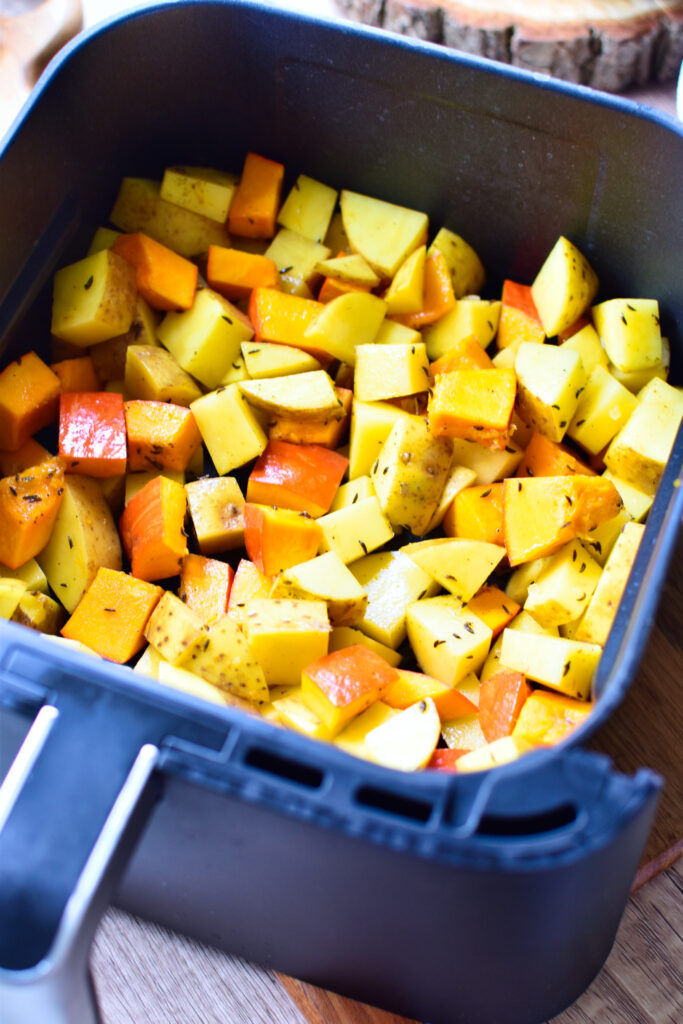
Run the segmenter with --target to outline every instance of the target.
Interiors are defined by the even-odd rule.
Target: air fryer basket
[[[10,1023],[86,1024],[97,1019],[85,959],[98,914],[113,896],[127,908],[265,964],[434,1024],[535,1024],[562,1010],[586,987],[607,956],[651,822],[660,781],[645,769],[630,780],[613,772],[608,761],[577,746],[622,700],[644,648],[681,517],[683,438],[679,437],[650,515],[648,528],[596,680],[597,709],[571,742],[491,773],[459,777],[434,772],[408,776],[352,759],[336,749],[166,689],[119,667],[72,654],[12,624],[0,624],[0,723],[7,755],[35,720],[0,793],[0,997]],[[679,272],[683,219],[683,132],[674,122],[628,103],[367,29],[335,25],[237,1],[181,3],[135,12],[90,33],[53,62],[0,154],[0,341],[4,359],[47,342],[51,274],[84,251],[94,226],[103,222],[123,174],[158,176],[164,165],[181,161],[237,168],[248,148],[281,159],[289,170],[419,208],[473,242],[495,288],[505,274],[528,281],[560,233],[574,239],[596,268],[605,294],[656,295],[677,368],[683,355],[683,296]]]

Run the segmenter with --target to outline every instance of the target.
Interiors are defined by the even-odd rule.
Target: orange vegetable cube
[[[162,588],[135,578],[124,572],[101,567],[61,632],[64,637],[81,642],[105,658],[123,664],[130,660],[145,644],[144,632],[148,619],[164,592]]]
[[[325,277],[318,293],[317,300],[320,303],[327,303],[343,294],[356,291],[369,292],[371,286],[350,282],[335,278]]]
[[[502,631],[515,617],[520,610],[521,606],[503,591],[493,585],[483,587],[468,603],[468,608],[474,612],[492,631],[494,640]]]
[[[195,554],[187,554],[183,560],[178,591],[180,598],[206,623],[227,613],[229,596],[234,575],[232,567],[225,562]]]
[[[418,312],[397,315],[393,315],[391,319],[413,329],[419,329],[435,322],[455,307],[455,296],[453,290],[451,275],[446,260],[440,251],[436,250],[427,256],[425,263],[422,309]]]
[[[235,192],[228,215],[228,226],[230,233],[252,238],[271,238],[275,232],[276,219],[279,208],[284,174],[284,165],[251,152],[246,157],[241,179]]]
[[[526,285],[507,279],[504,279],[501,300],[503,305],[516,309],[524,313],[526,316],[540,324],[541,320],[532,295],[531,286]]]
[[[128,503],[119,521],[119,527],[124,548],[131,562],[132,575],[139,579],[153,581],[178,575],[185,556],[189,553],[184,525],[186,510],[186,499],[184,487],[172,479],[160,476],[148,482]]]
[[[16,451],[35,433],[56,418],[61,387],[59,377],[32,351],[12,362],[0,372],[0,434],[3,450]]]
[[[270,441],[265,450],[255,463],[247,484],[247,501],[256,504],[271,505],[307,512],[315,518],[328,512],[348,465],[348,458],[319,445],[299,445],[281,441]]]
[[[537,689],[525,701],[511,735],[535,745],[555,745],[565,738],[586,719],[592,709],[591,702],[577,700],[564,695]]]
[[[497,334],[497,345],[500,350],[517,341],[544,343],[545,333],[529,287],[509,280],[505,280],[503,286],[501,310]]]
[[[428,419],[431,432],[437,436],[443,435],[472,441],[495,450],[503,450],[509,442],[509,428],[516,395],[516,378],[514,370],[505,368],[489,369],[471,369],[457,370],[437,376],[428,403]]]
[[[100,390],[100,382],[94,367],[93,360],[88,354],[77,358],[67,359],[52,364],[51,369],[59,378],[62,392],[94,392]]]
[[[123,399],[120,394],[113,392],[71,392],[60,395],[59,418],[59,455],[64,460],[66,471],[98,477],[116,476],[125,472],[127,459],[126,428]]]
[[[458,369],[494,369],[494,364],[484,348],[479,343],[474,335],[470,334],[455,341],[452,347],[442,356],[430,364],[430,377],[434,380],[438,374],[451,372]]]
[[[215,245],[209,247],[207,266],[207,280],[211,288],[230,299],[247,298],[255,287],[280,288],[279,272],[273,260],[263,255]]]
[[[470,752],[468,749],[446,748],[438,748],[433,752],[432,756],[426,766],[427,768],[445,771],[457,771],[457,761],[462,755]]]
[[[333,416],[319,420],[298,420],[292,417],[276,417],[270,423],[268,433],[270,440],[280,440],[298,444],[316,444],[331,449],[337,449],[341,444],[349,425],[353,394],[352,390],[335,386],[335,393],[342,404],[339,417]]]
[[[264,575],[275,575],[281,571],[315,557],[318,552],[323,534],[320,525],[306,513],[248,503],[244,506],[244,541],[248,557]]]
[[[64,471],[57,460],[51,460],[0,480],[0,562],[12,569],[17,569],[40,552],[48,542],[58,513],[64,491]]]
[[[124,404],[128,451],[128,467],[130,471],[166,470],[179,472],[184,471],[203,440],[190,408],[164,402],[148,400],[132,400]]]
[[[35,439],[31,438],[14,451],[0,450],[0,477],[13,475],[44,462],[53,459],[51,453]]]
[[[398,679],[387,687],[382,696],[382,700],[391,707],[404,710],[418,701],[429,697],[433,700],[442,721],[448,721],[466,715],[476,714],[477,708],[464,694],[449,684],[419,672],[398,669]]]
[[[497,672],[481,683],[479,701],[480,726],[488,743],[511,734],[525,702],[532,692],[532,688],[522,673],[504,669]]]
[[[143,233],[121,234],[111,248],[135,268],[137,288],[140,294],[155,310],[189,310],[193,304],[199,270],[196,265]]]
[[[397,679],[399,673],[378,655],[363,645],[358,644],[333,652],[309,665],[302,673],[301,697],[306,706],[322,721],[332,736],[337,734],[346,722],[366,709],[382,696],[387,687]]]
[[[474,539],[504,546],[503,525],[503,485],[501,481],[484,486],[470,487],[460,490],[447,510],[443,524],[444,532],[449,536]]]
[[[582,535],[617,515],[623,504],[617,489],[610,481],[598,476],[576,475],[503,480],[503,525],[506,548],[510,565],[515,566],[553,553],[574,537]]]
[[[249,302],[248,315],[254,330],[254,342],[264,341],[289,345],[306,351],[314,355],[319,355],[318,350],[311,346],[305,337],[306,328],[318,317],[324,306],[321,302],[279,291],[274,288],[259,288],[252,290]]]
[[[538,432],[534,432],[525,451],[523,458],[518,467],[516,475],[520,477],[541,477],[577,474],[586,475],[595,475],[591,468],[570,452],[568,448],[547,438]]]

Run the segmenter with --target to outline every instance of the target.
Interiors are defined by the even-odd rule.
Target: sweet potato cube
[[[251,651],[261,666],[268,685],[300,685],[302,672],[307,666],[327,655],[328,649],[329,622],[325,602],[287,599],[253,599],[246,604],[244,626]]]
[[[346,723],[381,697],[384,691],[398,676],[397,670],[363,645],[354,645],[321,658],[309,665],[302,673],[302,698],[311,711],[321,719],[332,735],[337,734]]]
[[[57,516],[64,492],[64,472],[57,459],[30,468],[22,473],[0,479],[0,563],[16,570],[40,552],[48,542]]]
[[[319,445],[296,445],[281,441],[270,441],[252,470],[247,486],[247,501],[257,504],[270,504],[305,512],[313,516],[323,515],[329,510],[339,485],[348,465],[348,459]]]
[[[524,740],[533,745],[555,745],[565,738],[587,718],[593,707],[589,701],[579,701],[566,696],[537,689],[525,701],[513,730],[513,737]]]
[[[98,572],[71,616],[61,630],[62,636],[82,643],[103,657],[118,663],[125,663],[145,645],[144,630],[151,613],[163,594],[162,588],[143,581],[120,571],[102,567]]]
[[[520,610],[520,605],[503,591],[494,586],[485,586],[480,589],[475,596],[468,601],[468,608],[476,614],[492,631],[494,639],[510,624]]]
[[[121,255],[110,249],[106,249],[57,271],[54,281],[51,331],[57,338],[80,347],[96,344],[127,332],[134,317],[136,296],[136,278],[134,269]]]
[[[271,238],[274,234],[284,175],[284,165],[251,152],[246,157],[240,181],[233,197],[228,216],[228,228],[231,233],[251,238]]]
[[[437,377],[428,404],[429,429],[437,436],[441,435],[473,441],[480,445],[500,450],[505,448],[509,441],[509,427],[515,401],[516,381],[514,372],[508,369],[493,369],[489,370],[457,370]]]
[[[503,504],[503,519],[505,543],[510,565],[514,566],[555,552],[574,537],[589,533],[595,527],[617,515],[622,506],[621,497],[611,481],[595,476],[576,475],[522,479],[509,479],[504,481]]]
[[[178,591],[181,600],[198,615],[202,623],[208,623],[213,619],[227,613],[229,597],[234,574],[232,567],[225,562],[195,554],[187,554],[183,560]]]
[[[188,505],[200,551],[204,556],[235,549],[244,543],[244,499],[237,480],[231,476],[225,477],[205,477],[185,485]]]
[[[3,450],[16,451],[30,439],[32,435],[57,417],[61,385],[59,378],[34,351],[30,352],[7,365],[0,373],[0,436]]]
[[[532,691],[523,674],[502,669],[481,683],[479,704],[480,724],[486,739],[490,743],[504,736],[509,736],[512,732],[524,703]]]
[[[428,697],[433,700],[441,720],[446,721],[462,716],[476,713],[476,706],[460,691],[442,681],[418,672],[398,669],[398,679],[385,690],[382,700],[391,707],[403,710]]]
[[[120,394],[112,392],[72,392],[60,395],[59,428],[59,453],[68,471],[95,477],[105,477],[116,476],[125,472],[127,460],[126,426],[123,399]]]
[[[325,307],[322,303],[296,295],[290,295],[273,288],[258,287],[252,290],[249,302],[248,315],[254,329],[254,342],[263,341],[284,344],[299,348],[316,355],[321,349],[313,342],[307,342],[305,335],[306,329],[318,316]]]
[[[187,505],[184,487],[176,481],[160,476],[151,481],[131,499],[120,518],[119,526],[124,549],[131,562],[132,574],[139,579],[153,581],[178,575],[184,558],[188,553],[187,539],[184,524]]]
[[[444,532],[449,536],[473,539],[504,546],[503,525],[503,482],[498,482],[485,486],[467,487],[456,494],[444,518]]]
[[[149,471],[150,467],[178,472],[183,472],[202,442],[202,438],[192,413],[188,408],[167,403],[141,400],[132,400],[124,403],[128,449],[128,467],[130,471]]]
[[[142,232],[120,235],[113,244],[111,251],[126,260],[134,269],[137,290],[152,308],[162,310],[187,310],[193,305],[198,275],[197,266]]]
[[[262,574],[271,576],[316,556],[323,536],[321,527],[305,513],[287,509],[248,503],[244,507],[244,541],[247,554]]]
[[[58,376],[62,392],[79,391],[99,391],[100,383],[94,368],[93,361],[90,355],[69,359],[51,364],[52,371]]]

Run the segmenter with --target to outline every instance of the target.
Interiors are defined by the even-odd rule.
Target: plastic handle
[[[107,736],[105,708],[95,708],[92,722],[83,729],[83,721],[63,710],[47,705],[40,710],[0,790],[0,920],[0,1001],[3,1024],[99,1024],[100,1020],[88,966],[88,955],[95,928],[111,897],[154,801],[154,787],[149,783],[160,752],[156,746],[137,742],[134,729],[127,739],[119,719],[109,720]],[[53,798],[50,804],[45,799],[46,784]]]

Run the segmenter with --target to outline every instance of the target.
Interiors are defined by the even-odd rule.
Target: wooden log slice
[[[616,91],[651,81],[669,81],[676,77],[683,57],[683,0],[501,0],[383,0],[333,0],[344,15],[395,32],[446,45],[459,50],[603,90]]]

